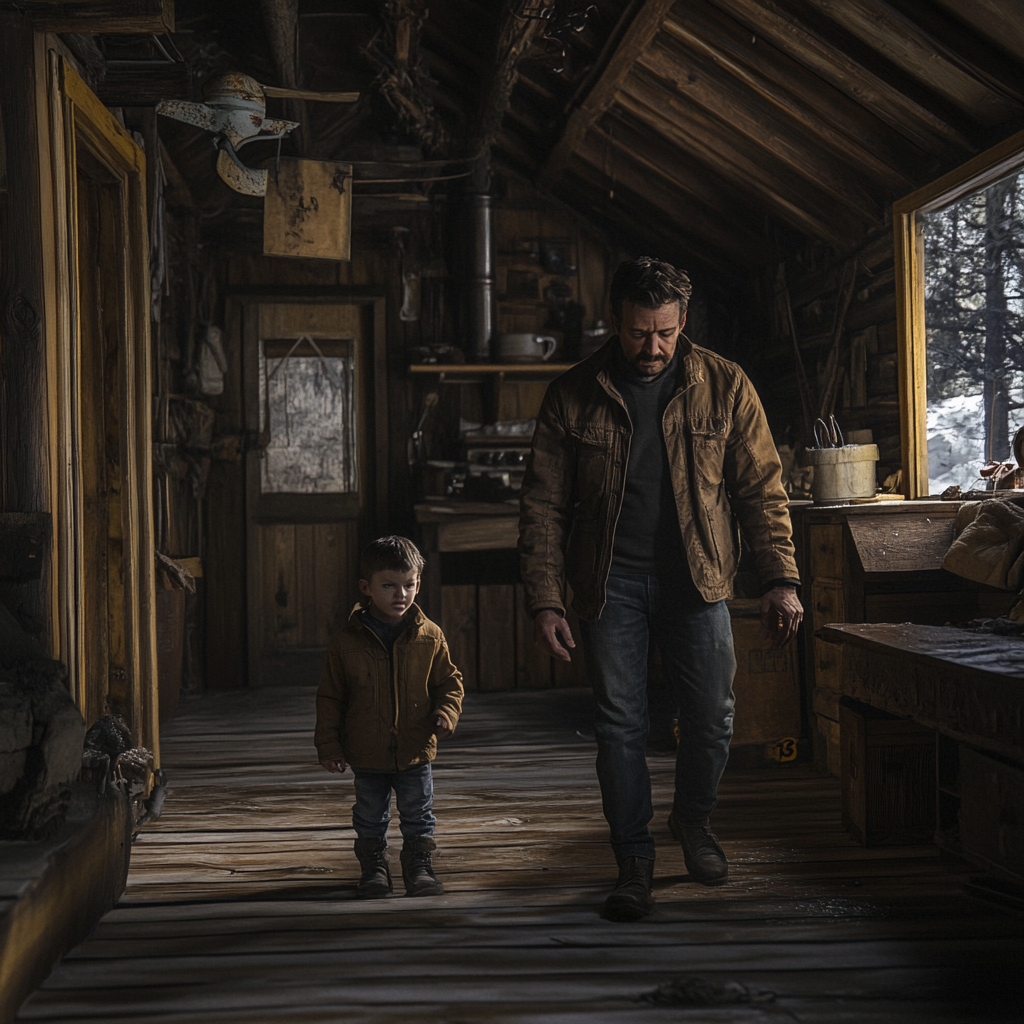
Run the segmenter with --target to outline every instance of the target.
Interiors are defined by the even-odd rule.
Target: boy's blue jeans
[[[638,574],[611,574],[607,584],[607,602],[599,620],[579,623],[588,672],[596,699],[595,732],[598,746],[597,769],[605,816],[609,824],[611,841],[617,860],[630,856],[654,858],[654,841],[647,827],[653,815],[650,779],[645,754],[648,726],[646,693],[648,646],[652,641],[660,648],[664,669],[678,705],[680,739],[676,763],[674,813],[683,822],[703,821],[716,806],[718,784],[726,764],[732,730],[734,700],[732,686],[736,668],[729,613],[725,601],[696,606],[675,578]]]
[[[353,807],[353,826],[359,839],[385,838],[390,821],[391,794],[393,789],[400,818],[400,830],[404,838],[433,836],[436,820],[432,812],[433,793],[431,767],[429,763],[400,771],[393,771],[353,767],[356,802]]]

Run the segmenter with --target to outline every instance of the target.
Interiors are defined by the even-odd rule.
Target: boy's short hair
[[[407,538],[395,534],[374,539],[363,551],[360,560],[360,578],[369,582],[375,572],[390,571],[404,572],[411,571],[420,576],[425,565],[425,560],[415,544]]]
[[[615,273],[610,286],[610,303],[615,317],[621,319],[624,299],[642,308],[653,309],[674,302],[679,302],[680,319],[687,309],[692,290],[690,279],[686,273],[670,264],[650,257],[643,257],[621,263]]]

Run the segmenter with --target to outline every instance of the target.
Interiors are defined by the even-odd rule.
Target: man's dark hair
[[[650,257],[642,257],[621,263],[615,273],[610,286],[610,301],[612,310],[616,318],[621,319],[624,299],[645,309],[654,309],[673,302],[679,302],[680,320],[687,307],[693,289],[687,273],[667,263]]]
[[[360,578],[369,582],[374,573],[383,571],[414,572],[417,576],[421,575],[425,564],[424,558],[414,543],[406,537],[391,535],[378,538],[372,542],[363,550],[360,560]]]

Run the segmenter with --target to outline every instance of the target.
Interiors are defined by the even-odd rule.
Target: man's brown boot
[[[682,845],[685,864],[691,878],[700,883],[709,886],[716,886],[726,883],[728,876],[728,864],[724,852],[715,835],[710,828],[708,819],[692,823],[682,823],[673,812],[667,820],[671,833]]]
[[[354,851],[359,861],[362,873],[356,888],[356,897],[361,898],[376,898],[389,895],[393,889],[386,853],[387,847],[387,838],[355,839]]]
[[[434,840],[429,837],[405,838],[401,858],[404,885],[408,896],[429,896],[443,894],[443,885],[434,872],[432,865],[432,855],[436,848]]]
[[[655,901],[652,893],[654,860],[633,856],[623,857],[619,864],[619,875],[615,888],[605,902],[604,916],[611,921],[620,922],[634,921],[646,917],[654,909]]]

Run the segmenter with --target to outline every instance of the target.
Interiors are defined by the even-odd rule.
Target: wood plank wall
[[[856,264],[856,276],[849,305],[843,317],[838,353],[839,381],[834,411],[844,431],[871,429],[879,449],[878,482],[900,469],[901,457],[897,371],[895,271],[891,231],[887,229],[873,234],[856,252],[842,254],[814,242],[799,256],[787,261],[781,277],[776,267],[764,271],[750,295],[751,304],[768,319],[730,354],[748,369],[761,397],[778,443],[812,444],[804,430],[792,337],[786,324],[784,295],[779,285],[787,285],[805,370],[814,387],[823,376],[833,343],[833,326],[844,292],[844,274],[850,260]]]
[[[567,616],[577,647],[569,664],[552,659],[534,645],[534,622],[526,612],[522,584],[460,584],[442,586],[442,626],[449,644],[453,660],[463,674],[464,684],[468,690],[545,689],[555,687],[588,686],[577,617],[570,609]]]

